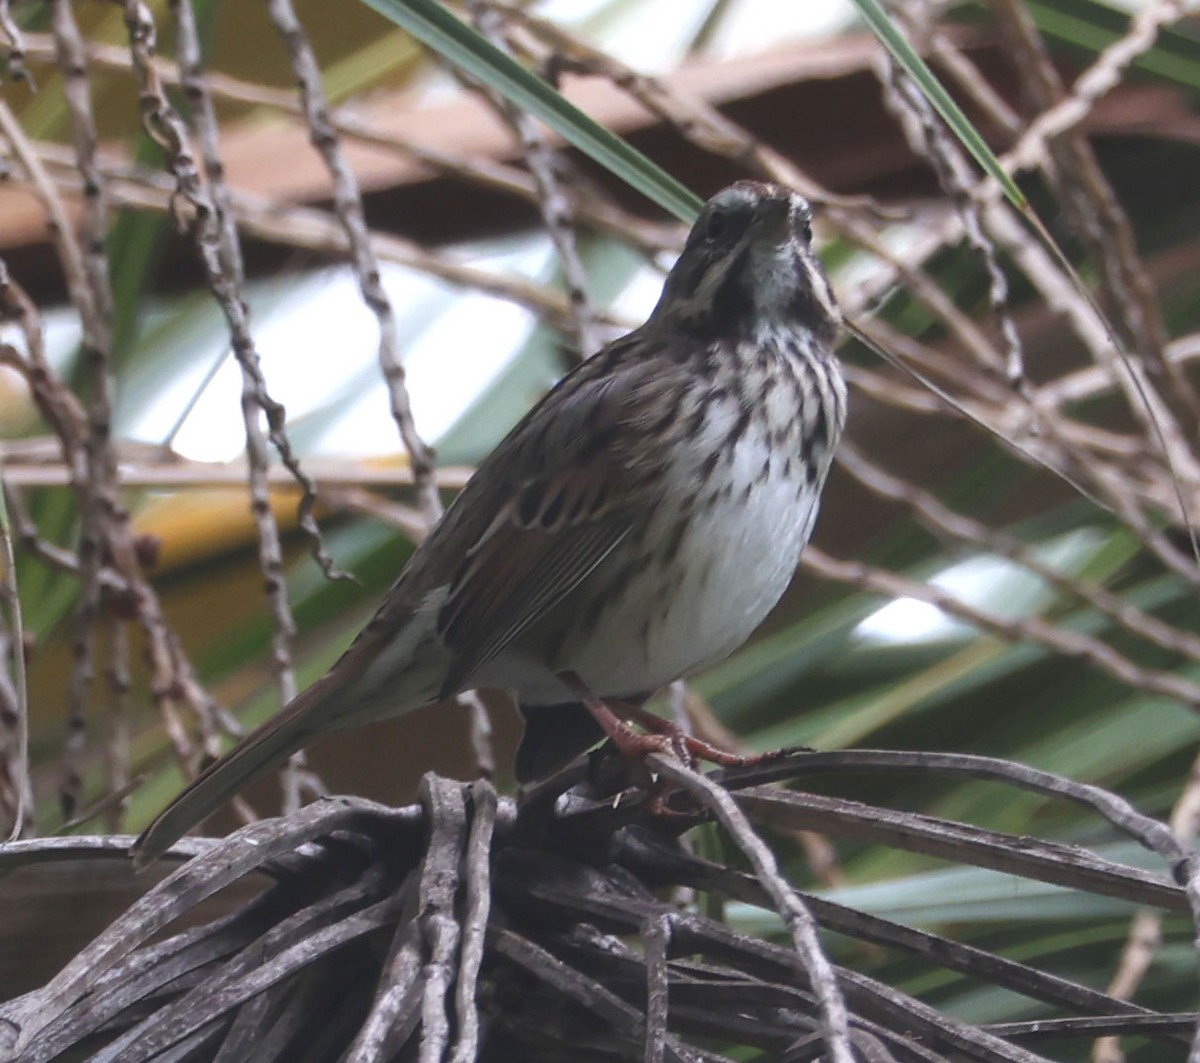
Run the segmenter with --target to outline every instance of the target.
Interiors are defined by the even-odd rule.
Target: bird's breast
[[[717,398],[700,393],[683,404],[677,430],[657,451],[665,466],[660,493],[623,545],[587,580],[589,593],[600,596],[577,612],[561,642],[557,667],[575,670],[594,690],[612,697],[649,692],[718,662],[747,639],[777,602],[790,581],[815,520],[820,490],[828,465],[828,440],[815,447],[804,438],[817,419],[805,410],[800,388],[785,381],[761,391],[752,405],[738,387]]]

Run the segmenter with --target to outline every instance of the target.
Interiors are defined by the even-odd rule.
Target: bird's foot
[[[639,705],[617,700],[606,700],[594,694],[578,676],[570,672],[563,672],[560,677],[589,711],[625,759],[640,766],[650,754],[661,753],[672,754],[690,768],[703,761],[723,767],[745,767],[756,766],[780,756],[779,752],[744,755],[728,751],[687,733],[677,724],[643,708]],[[632,727],[631,719],[643,728],[644,732]]]
[[[639,706],[621,702],[621,708],[626,720],[633,719],[655,737],[668,737],[671,741],[671,748],[682,761],[692,767],[701,762],[711,763],[721,767],[737,768],[742,767],[756,767],[787,755],[794,751],[788,748],[751,754],[735,753],[687,733],[677,724]]]

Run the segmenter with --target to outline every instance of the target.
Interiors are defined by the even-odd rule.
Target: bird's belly
[[[698,494],[686,476],[677,477],[680,488],[667,492],[646,524],[584,581],[597,596],[594,607],[573,608],[573,617],[559,616],[555,622],[563,631],[550,672],[569,668],[601,696],[621,697],[651,692],[720,661],[749,637],[782,595],[792,577],[816,515],[820,484],[817,474],[806,476],[798,458],[769,453],[764,441],[751,433],[703,482]],[[530,690],[527,702],[549,701],[556,695],[548,690]],[[685,459],[698,471],[703,455],[692,454]],[[618,593],[605,592],[606,585],[620,588]]]
[[[662,579],[650,603],[658,608],[644,628],[647,637],[645,656],[658,667],[647,669],[648,678],[657,678],[657,686],[694,673],[724,659],[756,630],[789,585],[811,530],[817,503],[817,495],[794,483],[773,479],[753,486],[741,500],[736,492],[720,501],[689,530],[681,546],[681,575],[674,581]]]

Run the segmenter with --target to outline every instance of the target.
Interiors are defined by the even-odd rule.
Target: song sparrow
[[[602,349],[559,382],[491,453],[415,553],[371,621],[329,673],[200,775],[150,826],[134,846],[137,860],[145,865],[252,780],[322,733],[403,713],[472,687],[509,687],[530,710],[583,702],[609,734],[622,732],[608,705],[640,705],[653,691],[720,661],[750,635],[786,589],[815,520],[819,496],[845,417],[846,395],[832,347],[841,317],[812,245],[809,207],[799,195],[777,185],[740,181],[706,203],[647,323]]]

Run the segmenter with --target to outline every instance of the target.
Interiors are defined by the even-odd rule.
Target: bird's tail
[[[131,851],[136,869],[142,869],[162,855],[188,831],[216,811],[252,781],[282,764],[288,757],[314,738],[317,733],[312,728],[312,701],[321,694],[319,683],[292,701],[288,706],[245,738],[227,754],[213,763],[186,787],[153,821],[134,843]]]
[[[172,844],[259,776],[279,766],[285,759],[318,736],[350,726],[391,717],[435,701],[447,667],[446,654],[432,631],[438,600],[430,598],[430,604],[412,612],[404,603],[385,605],[329,672],[197,777],[144,831],[131,848],[136,868],[143,868],[162,855]]]

